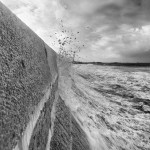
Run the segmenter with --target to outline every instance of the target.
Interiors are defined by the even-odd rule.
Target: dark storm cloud
[[[49,33],[55,29],[59,35],[62,30],[58,28],[59,20],[63,20],[63,24],[66,29],[75,32],[80,31],[80,34],[78,34],[78,40],[81,42],[86,44],[85,48],[82,50],[81,55],[85,60],[108,61],[120,61],[124,60],[131,61],[148,61],[150,54],[150,16],[150,0],[49,0],[1,0],[11,9],[27,24],[38,34],[51,46],[52,40],[49,39]],[[52,47],[57,50],[60,47]]]
[[[124,24],[128,24],[137,26],[142,25],[148,22],[149,24],[150,16],[150,1],[148,0],[91,0],[78,0],[74,1],[66,0],[60,0],[60,4],[61,3],[63,7],[69,11],[71,17],[72,16],[76,17],[75,16],[83,18],[86,21],[88,21],[96,25],[109,24],[111,25],[109,26]]]
[[[67,19],[70,17],[75,18],[79,18],[82,20],[78,25],[84,27],[87,25],[93,30],[85,30],[84,35],[88,40],[88,48],[92,51],[88,51],[91,57],[91,53],[94,59],[96,58],[102,60],[109,58],[110,61],[115,59],[120,61],[120,59],[125,60],[135,61],[141,59],[141,61],[148,60],[150,56],[150,45],[148,41],[150,40],[150,29],[149,31],[150,26],[148,26],[150,23],[150,0],[92,0],[94,1],[88,0],[79,0],[75,1],[65,0],[60,0],[61,4],[65,6],[65,8],[70,14]],[[101,37],[104,37],[102,41]],[[148,30],[145,30],[145,26],[146,28]],[[91,45],[91,50],[90,48]]]

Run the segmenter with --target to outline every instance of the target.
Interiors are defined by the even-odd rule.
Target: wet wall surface
[[[50,48],[31,30],[1,3],[0,4],[0,150],[63,150],[89,150],[89,144],[85,134],[72,115],[69,107],[67,107],[63,99],[59,96],[58,85],[58,70],[56,60],[58,55]]]

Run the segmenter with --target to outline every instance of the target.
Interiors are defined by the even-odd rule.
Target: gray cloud
[[[84,35],[88,40],[88,48],[92,51],[88,52],[93,58],[93,60],[105,60],[126,61],[148,61],[150,57],[149,52],[150,47],[149,40],[149,34],[144,34],[142,27],[147,26],[149,29],[150,19],[150,0],[110,0],[101,1],[97,0],[89,1],[91,0],[81,1],[65,1],[61,0],[61,4],[65,4],[66,8],[70,14],[69,17],[73,16],[73,18],[76,17],[80,18],[82,21],[82,26],[86,26],[86,25],[90,26],[93,30],[89,31],[89,30],[85,31]],[[101,40],[101,36],[106,38],[103,40]],[[97,39],[100,39],[98,43],[97,45]],[[139,32],[135,31],[139,29]],[[109,38],[109,41],[105,40]],[[98,50],[94,50],[94,48],[97,49]],[[78,25],[81,26],[81,23]]]
[[[63,20],[63,24],[65,29],[75,32],[80,31],[78,38],[81,42],[86,44],[85,48],[84,48],[80,54],[85,60],[108,61],[149,61],[150,55],[150,46],[149,42],[150,38],[150,0],[85,0],[25,0],[1,0],[28,25],[38,34],[51,46],[54,39],[49,38],[50,33],[58,32],[58,35],[61,34],[61,29],[59,26],[60,20]],[[60,47],[56,44],[53,48],[56,50]]]
[[[74,1],[66,0],[60,0],[61,5],[65,8],[70,15],[65,19],[67,19],[72,16],[72,19],[76,17],[78,17],[84,20],[83,23],[84,24],[88,23],[92,26],[98,27],[99,26],[106,25],[110,25],[110,27],[114,26],[118,27],[121,24],[126,24],[131,25],[135,27],[138,27],[142,25],[148,24],[150,21],[150,1],[148,0],[91,0],[78,0]]]

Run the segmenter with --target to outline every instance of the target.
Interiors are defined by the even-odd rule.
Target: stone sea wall
[[[57,54],[50,48],[30,29],[0,2],[0,150],[86,150],[90,149],[86,136],[72,115],[70,109],[65,104],[59,95],[58,86],[58,77],[59,79],[57,64]]]

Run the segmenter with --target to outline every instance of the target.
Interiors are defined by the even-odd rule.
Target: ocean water
[[[68,66],[61,68],[60,79],[60,85],[59,83],[61,97],[64,99],[68,107],[70,107],[72,113],[82,128],[86,133],[90,143],[92,150],[150,150],[150,68],[146,68],[123,67],[108,66],[90,65],[85,65],[73,65],[72,67]]]

